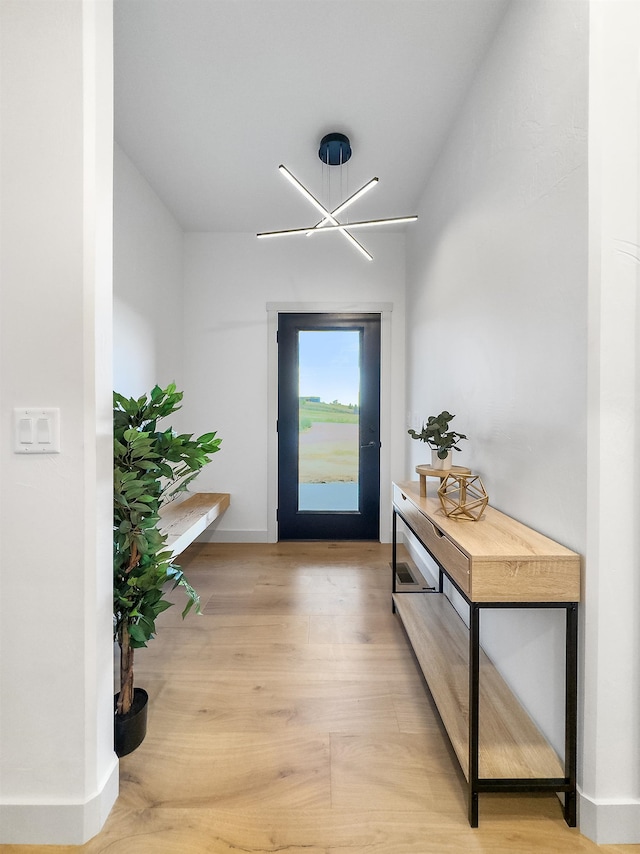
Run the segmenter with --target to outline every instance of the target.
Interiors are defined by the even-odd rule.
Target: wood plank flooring
[[[480,828],[468,826],[465,783],[397,618],[390,613],[390,548],[376,543],[285,543],[273,545],[193,545],[179,561],[202,598],[204,616],[180,618],[180,604],[160,616],[158,637],[136,655],[137,684],[147,689],[151,698],[147,738],[137,751],[121,760],[121,794],[102,832],[83,847],[0,845],[4,854],[49,854],[79,852],[90,854],[275,854],[446,854],[450,852],[485,852],[489,854],[639,854],[640,846],[596,846],[564,823],[556,795],[485,795],[480,798]]]

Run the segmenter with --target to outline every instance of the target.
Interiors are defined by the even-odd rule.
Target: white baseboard
[[[580,832],[598,845],[609,845],[636,844],[640,843],[640,801],[613,802],[593,799],[580,792],[578,798],[578,821]]]
[[[119,786],[119,765],[114,753],[113,765],[101,790],[84,803],[12,804],[0,804],[0,844],[59,845],[82,845],[100,832],[118,796]]]
[[[268,534],[267,530],[232,530],[216,528],[207,530],[197,538],[196,542],[201,543],[268,543]]]
[[[204,532],[197,538],[195,542],[202,543],[269,543],[268,530],[223,530],[219,529],[210,529]],[[391,538],[390,533],[387,539],[380,538],[380,543],[391,543]]]

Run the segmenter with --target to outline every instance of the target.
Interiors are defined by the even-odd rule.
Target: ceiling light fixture
[[[341,222],[336,218],[377,184],[378,178],[374,177],[353,194],[331,211],[314,196],[284,165],[280,165],[279,169],[283,176],[317,209],[323,218],[312,227],[289,229],[258,233],[256,237],[261,238],[301,234],[311,236],[320,232],[339,232],[359,251],[369,260],[373,260],[373,256],[366,249],[350,232],[349,229],[412,222],[418,219],[416,215],[369,220],[350,223]],[[332,133],[323,137],[321,141],[318,156],[325,165],[342,167],[350,159],[352,151],[348,137],[339,133]]]

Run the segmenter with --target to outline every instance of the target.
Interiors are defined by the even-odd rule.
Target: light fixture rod
[[[281,164],[278,168],[282,173],[303,196],[327,219],[331,222],[335,230],[339,230],[346,238],[356,248],[369,260],[373,260],[373,257],[338,221],[331,212],[330,212],[311,194],[285,166]],[[303,231],[308,231],[308,228]]]
[[[406,216],[349,223],[349,229],[377,226],[390,224],[391,225],[413,222],[418,219],[417,215]],[[296,229],[291,229],[268,232],[258,233],[257,237],[261,238],[282,235],[309,234],[310,228],[298,228]],[[331,224],[324,227],[310,230],[314,233],[320,233],[331,232],[335,230],[342,230],[344,226]]]
[[[362,196],[376,185],[379,179],[374,177],[340,205],[331,212],[331,213],[334,218],[341,213]],[[316,224],[313,229],[307,233],[312,234],[314,230],[325,227],[331,220],[327,217]]]

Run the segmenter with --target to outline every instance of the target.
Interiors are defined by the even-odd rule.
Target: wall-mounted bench
[[[161,522],[160,527],[161,532],[167,535],[167,546],[172,552],[173,556],[180,554],[210,525],[230,506],[230,495],[226,493],[196,493],[181,501],[174,501],[161,508],[160,513]]]

